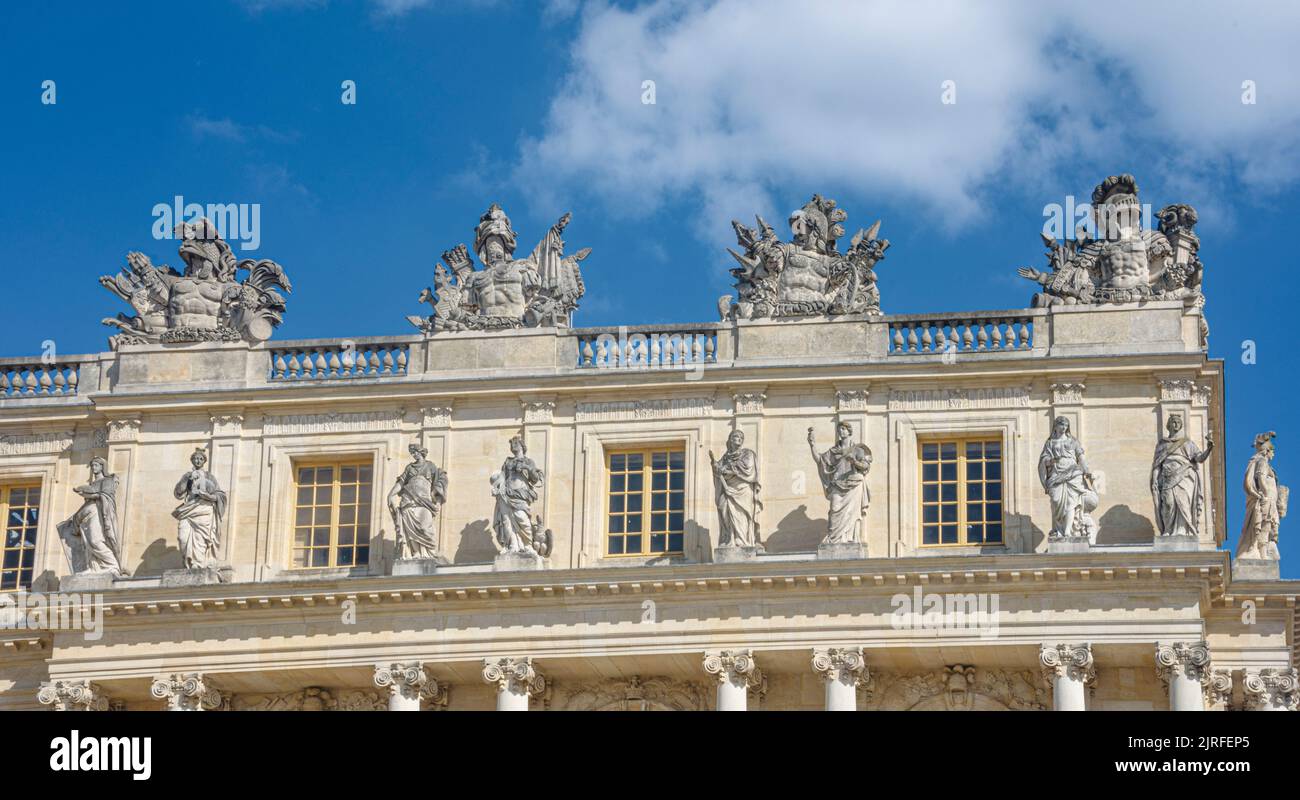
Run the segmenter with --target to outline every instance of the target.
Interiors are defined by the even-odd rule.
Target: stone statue
[[[1182,434],[1184,426],[1182,416],[1175,414],[1170,416],[1167,425],[1168,436],[1160,440],[1156,448],[1151,477],[1151,489],[1154,500],[1157,527],[1161,536],[1198,536],[1203,497],[1199,466],[1208,458],[1214,446],[1213,433],[1207,433],[1205,451],[1201,450]]]
[[[739,244],[744,248],[744,255],[728,249],[740,266],[731,271],[736,280],[737,299],[725,296],[718,301],[723,318],[751,319],[790,316],[859,314],[880,315],[881,311],[875,264],[882,259],[890,242],[877,238],[880,222],[854,235],[846,254],[839,253],[835,242],[845,233],[841,224],[848,216],[833,200],[816,196],[789,217],[793,242],[780,242],[770,226],[760,217],[756,218],[758,227],[752,230],[733,220]]]
[[[224,341],[264,342],[281,322],[286,303],[276,288],[289,292],[293,289],[281,266],[272,260],[237,260],[212,223],[203,217],[176,226],[175,233],[183,240],[178,252],[186,265],[183,274],[166,265],[156,268],[142,252],[128,253],[127,266],[118,275],[100,277],[100,283],[136,309],[137,316],[120,315],[102,321],[122,331],[109,340],[114,349],[124,343]],[[240,270],[249,271],[242,283],[235,279]]]
[[[537,489],[543,482],[543,473],[527,454],[522,434],[510,439],[511,456],[505,460],[500,470],[490,477],[491,492],[495,500],[493,523],[494,536],[499,553],[517,553],[545,557],[550,553],[552,541],[551,530],[543,530],[541,517],[533,518],[531,506],[537,499]]]
[[[744,433],[734,429],[728,437],[726,450],[720,460],[710,451],[710,459],[714,481],[715,501],[719,515],[720,526],[719,545],[726,547],[760,547],[757,513],[763,507],[759,497],[760,486],[758,479],[756,454],[752,449],[744,448]]]
[[[1051,501],[1053,524],[1049,536],[1053,538],[1087,538],[1090,542],[1095,541],[1097,526],[1090,513],[1098,506],[1099,498],[1093,484],[1092,476],[1085,461],[1083,446],[1071,435],[1069,420],[1062,416],[1055,418],[1052,435],[1045,443],[1040,456],[1038,471],[1040,481]]]
[[[1255,453],[1248,463],[1245,474],[1244,487],[1246,494],[1246,513],[1236,558],[1279,561],[1278,538],[1280,519],[1286,516],[1289,492],[1287,487],[1279,485],[1276,473],[1271,464],[1274,454],[1273,440],[1276,434],[1270,431],[1256,436],[1254,441]]]
[[[572,218],[568,212],[563,215],[527,258],[513,259],[517,241],[509,219],[499,205],[494,203],[482,216],[476,229],[474,251],[484,268],[475,270],[467,247],[462,244],[442,254],[443,263],[435,266],[435,288],[422,290],[419,300],[432,306],[433,314],[427,318],[412,316],[407,319],[424,332],[505,329],[527,327],[569,327],[585,289],[579,265],[590,253],[590,247],[564,257],[564,243],[560,236]]]
[[[447,473],[427,460],[427,448],[413,444],[408,448],[413,460],[402,472],[388,496],[388,505],[394,519],[397,559],[438,559],[436,522],[439,511],[446,498]]]
[[[105,459],[96,457],[89,462],[90,481],[82,486],[74,487],[74,491],[83,498],[83,504],[73,516],[57,526],[73,574],[109,574],[117,578],[124,574],[121,568],[121,533],[119,529],[116,506],[116,495],[119,484],[117,476],[107,473]]]
[[[1028,267],[1020,268],[1017,274],[1040,285],[1042,290],[1031,299],[1034,307],[1138,302],[1148,300],[1182,300],[1189,307],[1204,307],[1204,298],[1201,292],[1203,267],[1198,257],[1199,241],[1193,230],[1198,218],[1193,207],[1181,203],[1163,207],[1157,214],[1159,230],[1144,230],[1141,225],[1142,207],[1138,200],[1138,188],[1133,175],[1125,174],[1107,177],[1092,193],[1090,213],[1093,231],[1081,226],[1076,239],[1059,242],[1044,233],[1050,271],[1044,272]],[[1208,336],[1208,329],[1202,321],[1202,337]]]
[[[826,544],[863,543],[861,521],[869,504],[870,496],[865,482],[872,463],[872,453],[866,446],[852,443],[852,430],[848,423],[841,421],[836,424],[837,443],[822,454],[817,453],[813,427],[808,429],[808,443],[816,464],[825,495],[830,503]]]
[[[201,449],[196,449],[190,459],[192,469],[184,474],[174,488],[174,496],[183,502],[171,513],[178,521],[178,537],[179,547],[187,570],[215,569],[220,542],[220,523],[226,512],[227,496],[211,473],[204,469],[208,455]]]

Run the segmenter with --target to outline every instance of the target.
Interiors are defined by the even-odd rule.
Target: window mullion
[[[641,546],[639,554],[644,556],[648,550],[650,533],[650,509],[653,503],[653,496],[652,480],[653,472],[651,463],[653,456],[650,451],[645,451],[642,455],[643,460],[642,477],[642,519],[640,535]]]
[[[955,443],[958,449],[957,458],[958,482],[957,486],[958,520],[958,543],[963,545],[967,543],[967,511],[966,507],[967,489],[966,484],[967,470],[964,440],[959,440]]]

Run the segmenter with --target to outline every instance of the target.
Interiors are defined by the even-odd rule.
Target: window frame
[[[293,572],[316,570],[367,568],[372,559],[376,533],[373,517],[376,507],[376,489],[377,469],[374,457],[367,455],[346,455],[342,456],[313,456],[290,459],[291,477],[290,509],[287,528],[289,553],[287,570]],[[330,510],[329,543],[326,549],[329,554],[329,563],[324,565],[296,565],[296,557],[298,550],[304,550],[308,553],[322,548],[311,546],[303,548],[296,545],[297,517],[300,507],[297,494],[303,485],[299,481],[299,470],[306,468],[315,468],[328,467],[333,469]],[[369,467],[371,472],[370,487],[370,518],[364,519],[369,531],[365,560],[355,560],[350,564],[338,564],[339,536],[340,521],[339,516],[341,491],[340,476],[343,469],[348,467]],[[359,509],[353,523],[354,528],[361,524],[362,518]],[[354,529],[353,550],[360,549],[356,542]],[[309,507],[317,508],[315,502]],[[312,483],[313,487],[323,485]]]
[[[680,442],[658,442],[605,448],[601,476],[603,486],[601,512],[601,557],[612,559],[637,558],[663,558],[684,557],[687,547],[688,468],[686,443]],[[620,513],[626,520],[628,512],[613,512],[610,508],[612,496],[617,493],[627,497],[626,487],[623,493],[612,492],[612,460],[617,455],[639,455],[643,456],[641,500],[641,529],[638,533],[642,538],[642,549],[634,552],[611,553],[610,548],[611,536],[628,536],[627,532],[610,532],[611,514]],[[664,530],[666,548],[673,534],[680,535],[681,549],[657,551],[649,549],[653,533],[650,526],[653,509],[653,457],[654,453],[666,453],[670,458],[675,454],[681,456],[681,489],[673,490],[670,485],[662,492],[669,498],[675,493],[680,494],[682,522],[680,530]],[[663,512],[670,520],[674,512],[669,499]],[[673,471],[670,460],[666,474],[671,475]],[[621,474],[634,474],[625,471]]]
[[[30,590],[36,576],[36,562],[39,556],[42,518],[42,506],[45,499],[44,482],[41,478],[16,478],[9,480],[0,480],[0,517],[4,522],[2,532],[6,538],[0,540],[0,576],[8,572],[16,573],[15,586],[0,588],[0,591],[24,592]],[[24,522],[23,528],[24,534],[29,527],[35,532],[35,539],[30,546],[25,546],[25,537],[20,539],[18,548],[10,548],[7,544],[7,540],[9,528],[8,521],[10,510],[10,492],[17,489],[30,490],[35,489],[40,492],[35,504],[28,502],[21,507],[26,510],[36,509],[36,520],[30,525]],[[12,569],[3,566],[4,556],[12,550],[18,552],[18,565]],[[22,564],[22,554],[28,551],[32,553],[32,566],[24,568]],[[31,578],[25,585],[20,578],[25,569],[31,572]]]
[[[917,547],[926,550],[938,548],[1006,547],[1008,535],[1007,525],[1008,485],[1006,464],[1008,456],[1005,437],[995,433],[970,433],[954,434],[933,433],[916,437],[917,511]],[[998,479],[1001,513],[997,523],[1002,528],[999,541],[987,541],[987,530],[983,541],[968,541],[968,505],[971,501],[968,496],[968,482],[966,445],[972,442],[987,444],[995,441],[999,446],[1000,475]],[[924,478],[924,468],[927,462],[922,456],[926,445],[940,446],[953,443],[957,449],[956,472],[956,493],[958,542],[942,542],[942,527],[945,523],[940,518],[940,542],[925,543],[925,509],[927,505],[924,494],[927,483]],[[986,495],[978,501],[986,510],[989,501]],[[944,502],[940,494],[940,499],[930,504],[942,508]],[[990,523],[986,516],[980,523],[986,526]],[[980,484],[988,485],[988,478],[982,478]],[[931,485],[943,486],[941,475],[940,481]]]

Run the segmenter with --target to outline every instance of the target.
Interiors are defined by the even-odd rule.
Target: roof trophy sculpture
[[[874,265],[883,258],[890,241],[877,238],[880,222],[857,232],[842,255],[835,242],[846,233],[841,224],[848,215],[831,199],[817,195],[788,218],[793,241],[780,242],[770,225],[758,216],[755,230],[733,220],[732,224],[744,253],[728,250],[740,266],[730,271],[736,280],[737,297],[725,295],[717,302],[722,319],[752,319],[797,316],[857,314],[878,315],[882,313]]]
[[[141,252],[128,252],[126,267],[117,275],[100,277],[99,283],[135,308],[136,317],[120,313],[114,318],[105,318],[103,322],[122,331],[109,339],[113,350],[122,344],[227,341],[259,342],[270,338],[273,329],[281,323],[286,301],[275,288],[291,293],[292,287],[280,264],[268,259],[245,259],[237,262],[229,245],[222,239],[215,225],[203,217],[177,225],[173,232],[183,240],[178,251],[186,266],[182,273],[167,265],[157,267]],[[242,282],[236,279],[240,270],[250,273]]]
[[[1042,289],[1032,297],[1032,307],[1064,305],[1094,305],[1162,300],[1181,300],[1189,307],[1204,307],[1202,290],[1203,266],[1198,257],[1199,241],[1193,230],[1198,218],[1195,210],[1187,204],[1167,205],[1156,214],[1159,230],[1143,230],[1137,183],[1131,174],[1108,176],[1092,193],[1089,215],[1092,225],[1081,224],[1074,238],[1059,242],[1045,233],[1041,234],[1047,249],[1048,271],[1023,266],[1017,274],[1038,284]],[[1202,339],[1209,334],[1202,317]]]
[[[418,301],[430,303],[433,312],[429,317],[409,316],[408,320],[423,332],[508,329],[526,327],[569,327],[585,289],[579,265],[590,253],[589,247],[565,257],[561,235],[572,216],[566,211],[527,258],[513,259],[517,240],[509,218],[498,204],[493,203],[481,217],[476,229],[474,251],[484,268],[475,269],[467,247],[462,243],[442,254],[442,263],[435,265],[434,287],[422,290]]]

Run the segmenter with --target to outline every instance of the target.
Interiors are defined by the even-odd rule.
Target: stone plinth
[[[539,570],[545,568],[545,559],[535,554],[516,552],[504,552],[497,555],[494,560],[494,571],[505,572]]]
[[[161,580],[161,587],[180,587],[210,585],[222,583],[229,583],[233,573],[229,566],[192,569],[167,570],[162,573]]]
[[[1176,535],[1165,536],[1157,534],[1153,540],[1153,549],[1158,552],[1187,552],[1200,550],[1200,546],[1196,537]]]
[[[842,560],[863,559],[867,558],[867,548],[865,544],[856,542],[834,543],[828,543],[824,542],[818,546],[816,553],[817,560]]]
[[[450,562],[446,558],[440,557],[413,559],[400,559],[394,562],[391,575],[396,576],[426,576],[438,574],[439,568],[447,566]]]
[[[1234,559],[1232,563],[1232,579],[1237,580],[1280,580],[1280,561],[1268,559],[1242,559]]]
[[[64,576],[59,580],[59,591],[64,592],[95,592],[108,590],[114,588],[115,576],[111,573],[87,573]]]
[[[763,546],[721,546],[713,550],[713,563],[733,563],[753,561],[761,554],[765,552]]]
[[[1049,537],[1047,553],[1054,554],[1088,553],[1091,547],[1091,543],[1087,537],[1063,537]]]

